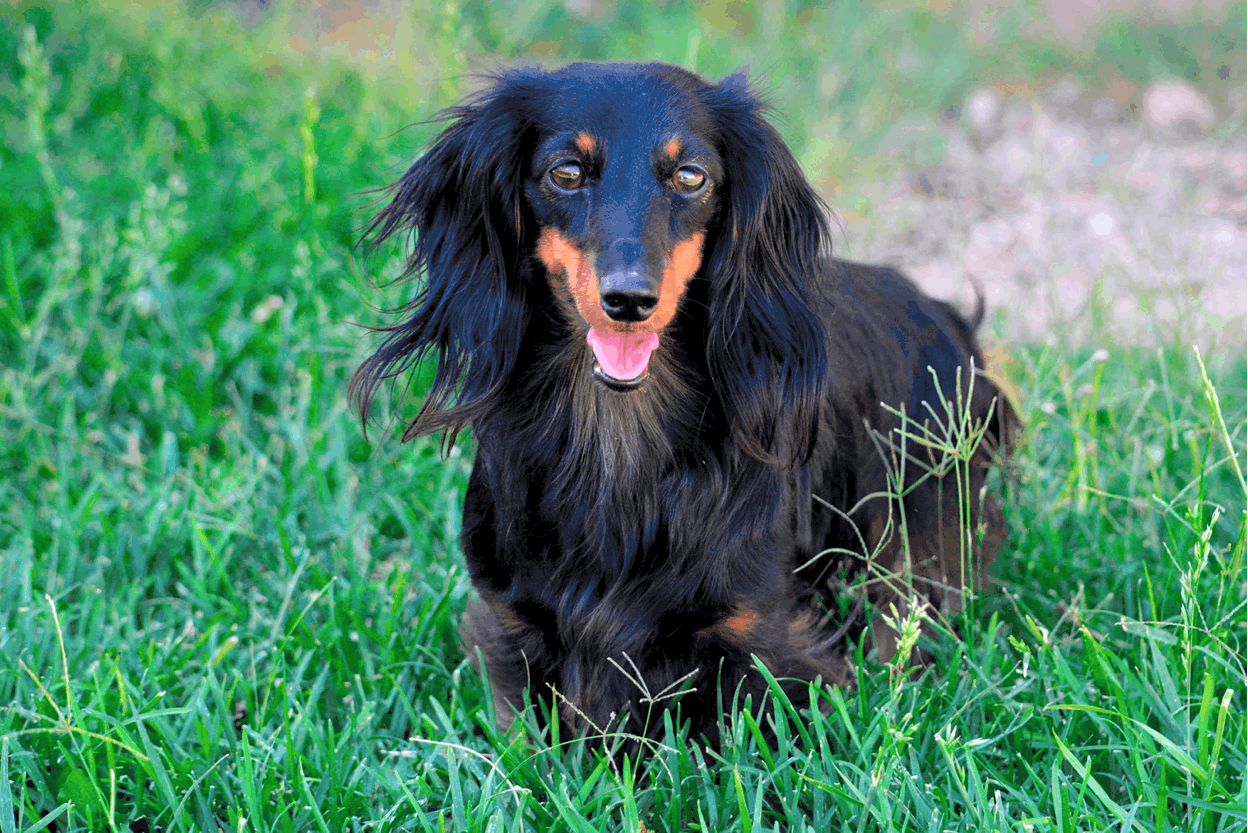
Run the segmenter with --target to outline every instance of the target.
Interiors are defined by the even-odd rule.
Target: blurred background
[[[554,65],[573,60],[657,60],[678,63],[715,79],[744,68],[774,105],[783,132],[842,223],[842,255],[903,265],[934,293],[970,302],[969,277],[985,287],[995,319],[1008,339],[1064,339],[1242,346],[1245,320],[1245,5],[1224,0],[968,2],[633,2],[574,0],[567,2],[240,2],[13,4],[0,44],[9,58],[3,110],[7,177],[38,175],[28,142],[44,142],[57,161],[49,175],[87,206],[137,176],[185,188],[190,237],[222,235],[226,251],[249,248],[249,225],[266,205],[282,215],[295,193],[345,245],[375,207],[360,195],[397,177],[431,132],[417,125],[474,88],[473,72],[516,63]],[[0,201],[17,241],[48,234],[55,200],[48,192],[9,188]],[[20,65],[23,24],[35,26],[53,71],[47,88],[48,124],[35,131],[29,113],[30,77]],[[203,150],[230,158],[219,166],[199,166]],[[267,216],[265,224],[307,220]]]

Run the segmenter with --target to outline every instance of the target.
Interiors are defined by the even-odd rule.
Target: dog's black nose
[[[639,322],[647,320],[654,312],[658,303],[658,296],[644,289],[611,289],[600,292],[600,303],[606,314],[613,320],[623,322]]]

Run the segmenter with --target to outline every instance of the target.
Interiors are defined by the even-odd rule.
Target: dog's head
[[[726,175],[717,147],[714,116],[696,93],[701,82],[674,68],[578,64],[554,73],[563,91],[539,120],[538,143],[530,159],[525,195],[538,231],[536,254],[567,317],[576,324],[593,356],[592,371],[606,386],[625,392],[643,384],[651,355],[659,346],[661,334],[674,318],[691,280],[700,272],[709,224],[715,216]]]
[[[378,382],[402,371],[432,347],[440,363],[430,394],[408,434],[460,428],[491,408],[521,356],[536,302],[552,297],[585,353],[584,368],[604,386],[603,395],[630,395],[646,386],[652,359],[683,314],[692,325],[679,328],[683,339],[699,334],[707,373],[741,445],[757,455],[797,456],[809,451],[827,358],[818,319],[808,302],[828,239],[826,210],[740,76],[713,85],[680,68],[659,64],[574,64],[552,72],[531,69],[503,72],[482,94],[450,112],[452,122],[395,187],[393,199],[371,227],[376,241],[411,227],[418,233],[407,268],[427,281],[378,353],[366,362],[353,381],[358,402],[365,405]]]

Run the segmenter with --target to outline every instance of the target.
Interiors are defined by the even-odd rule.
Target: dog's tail
[[[1021,392],[1015,380],[1019,372],[1014,358],[1006,348],[997,346],[982,349],[983,373],[998,390],[997,415],[997,447],[1001,449],[1004,457],[1010,457],[1025,425],[1021,415]],[[967,318],[971,333],[977,332],[986,320],[986,294],[982,283],[974,277],[967,277],[974,289],[976,298],[974,310]]]
[[[973,333],[977,332],[983,323],[986,317],[986,295],[982,283],[974,277],[968,277],[974,289],[976,298],[974,310],[968,317],[968,322]]]

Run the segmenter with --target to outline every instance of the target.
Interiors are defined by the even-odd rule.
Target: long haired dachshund
[[[501,727],[509,726],[528,691],[573,731],[654,732],[656,707],[674,707],[695,732],[714,736],[720,709],[749,694],[756,705],[769,689],[756,658],[797,698],[816,680],[850,681],[847,635],[859,632],[844,583],[857,574],[872,604],[945,614],[955,611],[1000,542],[1002,518],[983,492],[987,464],[1008,444],[1013,416],[986,376],[971,321],[922,293],[896,271],[831,259],[828,212],[740,76],[714,84],[668,64],[576,64],[554,71],[511,69],[447,116],[449,125],[392,189],[392,199],[369,228],[374,242],[415,231],[405,274],[422,279],[417,293],[351,383],[362,417],[379,385],[436,356],[432,385],[403,438],[473,429],[478,449],[464,504],[462,545],[476,593],[463,622],[466,647],[483,655]],[[895,631],[876,626],[875,646],[884,658],[895,652]],[[935,447],[962,443],[953,463]]]

